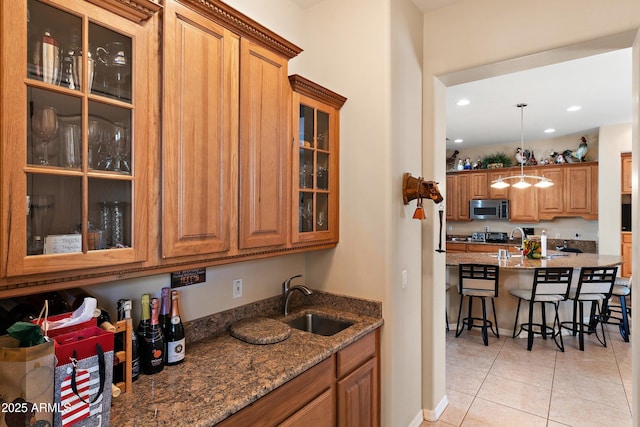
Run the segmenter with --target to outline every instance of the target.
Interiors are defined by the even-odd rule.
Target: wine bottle
[[[139,355],[140,351],[139,346],[139,342],[136,331],[132,330],[132,352],[131,356],[132,362],[132,382],[138,379],[140,372],[140,359]],[[117,301],[118,313],[118,320],[125,320],[131,318],[132,301],[128,299],[121,299]],[[124,348],[124,344],[122,347]]]
[[[171,311],[170,324],[165,339],[167,343],[166,348],[167,346],[166,365],[175,365],[183,362],[185,357],[185,334],[179,311],[179,293],[176,289],[171,292]]]
[[[139,324],[137,328],[137,333],[140,345],[140,349],[142,352],[143,343],[148,329],[150,324],[150,298],[149,294],[143,294],[141,297],[141,316]]]
[[[150,302],[151,312],[151,319],[143,340],[143,350],[141,355],[142,369],[145,374],[154,374],[163,370],[164,366],[164,339],[162,330],[159,324],[159,302],[158,298],[152,298]]]
[[[97,325],[101,328],[109,332],[115,333],[117,328],[112,324],[110,316],[108,312],[100,307],[96,307],[94,313],[94,317],[96,317]]]
[[[36,308],[24,303],[19,302],[15,299],[8,298],[8,299],[0,299],[0,335],[6,334],[6,330],[18,321],[30,321],[38,317],[38,311]]]
[[[170,313],[171,307],[171,287],[163,287],[161,291],[161,308],[159,318],[159,322],[164,334],[165,338],[165,347],[168,340],[166,340],[169,329],[171,322],[171,317]],[[165,357],[166,355],[166,347],[165,349]]]

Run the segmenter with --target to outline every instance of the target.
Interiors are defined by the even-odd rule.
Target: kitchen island
[[[133,385],[133,393],[124,393],[113,400],[110,417],[110,425],[135,427],[156,425],[177,426],[212,426],[222,421],[331,357],[336,353],[382,326],[381,309],[368,310],[372,305],[360,300],[344,297],[346,302],[341,302],[316,290],[313,297],[321,298],[320,305],[312,305],[299,308],[285,318],[280,315],[270,315],[273,319],[285,321],[299,316],[301,312],[313,312],[352,322],[351,326],[331,336],[323,336],[305,332],[292,328],[290,337],[278,343],[263,345],[250,344],[230,336],[228,325],[241,316],[265,315],[262,306],[253,311],[244,307],[215,315],[215,319],[194,320],[195,325],[186,325],[187,333],[198,340],[188,344],[185,362],[179,365],[165,367],[163,371],[154,375],[142,375]],[[279,306],[280,298],[255,304]],[[273,313],[273,309],[269,307],[266,313]],[[353,308],[366,308],[359,312]],[[204,332],[210,336],[201,337]]]
[[[497,253],[447,253],[446,257],[447,275],[447,282],[453,286],[448,293],[448,303],[449,323],[455,328],[459,307],[460,298],[457,291],[458,279],[458,265],[468,263],[496,265],[500,267],[498,297],[495,301],[499,332],[505,336],[511,336],[514,324],[517,305],[517,298],[507,292],[512,289],[531,289],[533,282],[533,269],[543,267],[570,267],[574,268],[573,285],[577,284],[579,269],[583,267],[609,267],[623,264],[622,256],[581,253],[568,253],[556,251],[548,251],[548,257],[544,259],[529,259],[513,253],[511,258],[503,259],[498,259]],[[572,308],[570,300],[560,304],[560,321],[572,320]],[[522,305],[520,311],[520,324],[528,315],[528,306]],[[534,320],[538,314],[534,312]],[[526,337],[526,334],[520,336]]]

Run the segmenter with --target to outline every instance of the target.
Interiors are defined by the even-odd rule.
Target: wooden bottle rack
[[[113,366],[117,366],[123,363],[125,364],[124,375],[124,381],[115,384],[123,393],[132,392],[132,319],[125,319],[114,323],[116,329],[115,334],[124,333],[123,341],[125,344],[125,350],[117,351],[114,356],[116,357],[119,363]]]

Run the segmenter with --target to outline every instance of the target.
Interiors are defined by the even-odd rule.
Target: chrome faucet
[[[302,277],[302,273],[291,277],[284,281],[282,285],[283,293],[283,312],[284,316],[288,316],[288,308],[290,300],[291,295],[293,291],[297,290],[308,296],[312,295],[312,291],[304,285],[300,285],[290,286],[291,281],[296,278]]]
[[[521,234],[521,238],[523,241],[526,240],[527,236],[523,229],[520,227],[514,227],[511,231],[509,236],[509,240],[513,240],[514,238],[514,233],[516,230],[520,232]]]

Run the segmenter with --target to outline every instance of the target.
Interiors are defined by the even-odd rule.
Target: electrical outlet
[[[242,297],[242,279],[234,279],[232,283],[232,287],[233,297],[234,299]]]
[[[452,230],[453,232],[453,227],[452,225],[448,225],[447,227],[447,231],[451,232]]]
[[[402,287],[404,290],[407,286],[408,279],[408,275],[407,270],[402,270]]]

